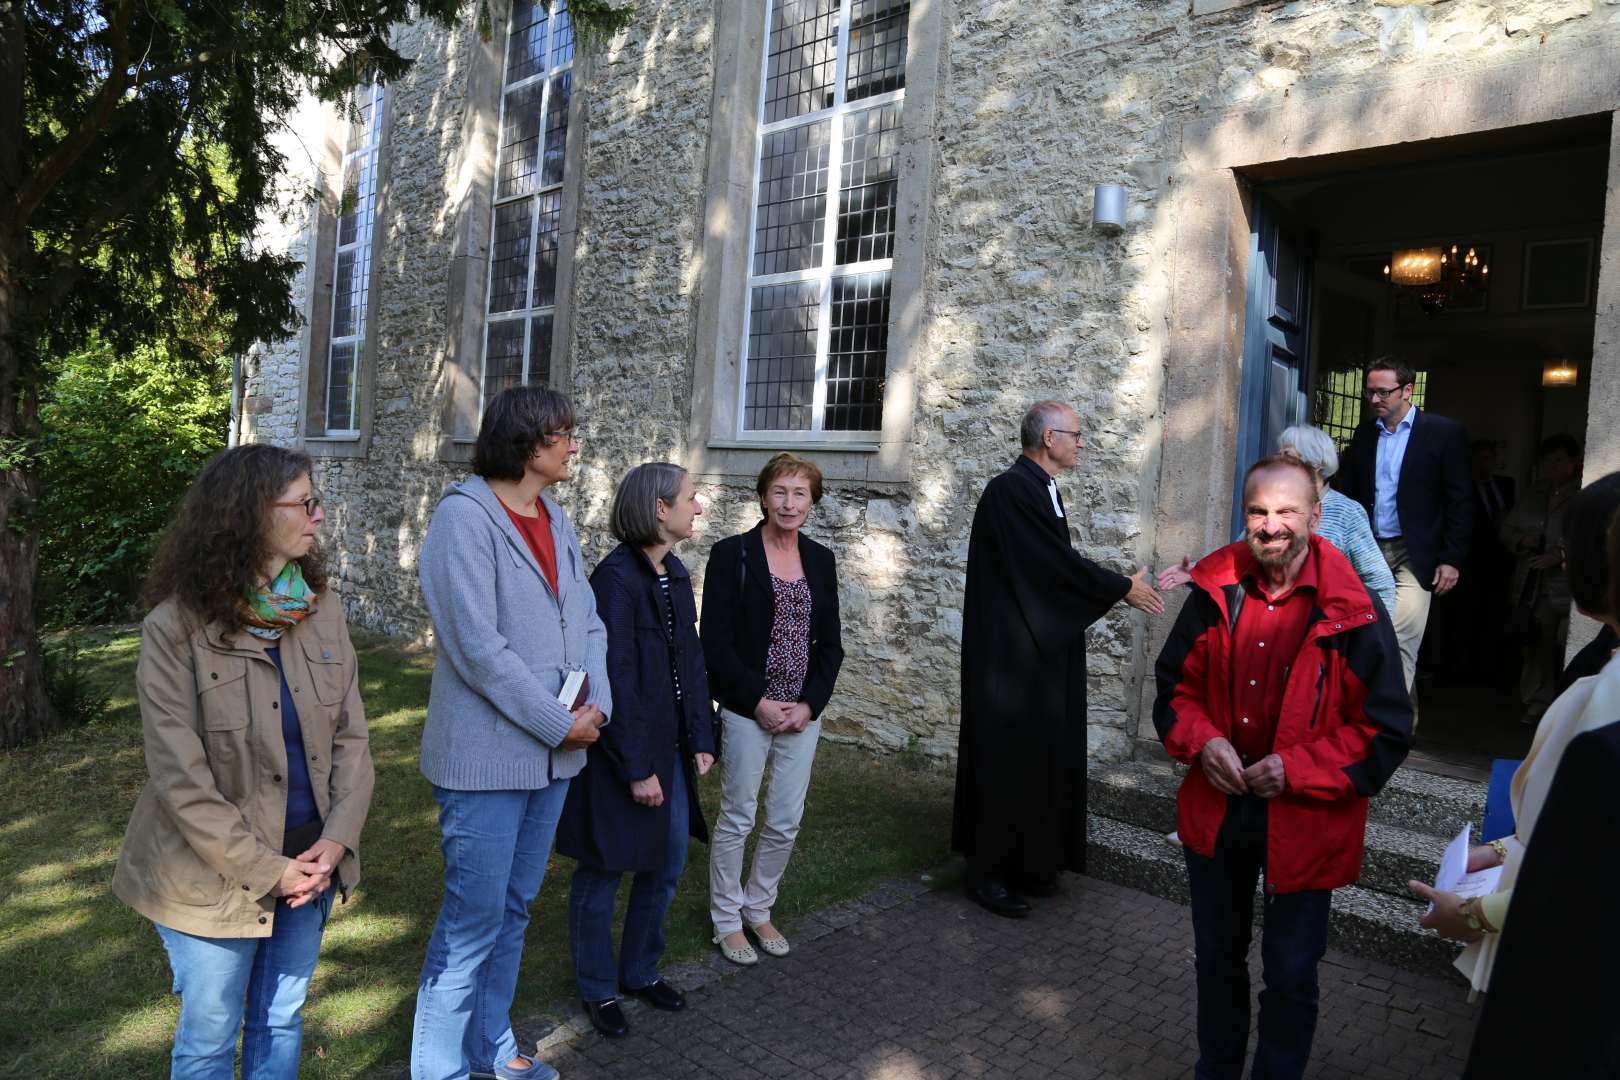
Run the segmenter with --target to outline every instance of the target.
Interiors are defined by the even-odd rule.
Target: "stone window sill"
[[[883,448],[879,442],[815,439],[755,439],[751,440],[711,439],[707,444],[710,449],[727,450],[753,450],[777,453],[788,451],[828,451],[862,453],[877,453]]]
[[[366,456],[367,446],[367,438],[365,432],[356,432],[351,434],[314,436],[306,436],[303,441],[305,452],[316,458],[358,458]]]

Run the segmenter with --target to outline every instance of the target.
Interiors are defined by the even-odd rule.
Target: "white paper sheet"
[[[1465,824],[1462,830],[1448,845],[1441,859],[1434,885],[1437,890],[1451,892],[1465,898],[1483,896],[1495,892],[1503,868],[1499,866],[1470,873],[1466,870],[1471,843],[1471,824]],[[1434,910],[1431,903],[1429,910]]]

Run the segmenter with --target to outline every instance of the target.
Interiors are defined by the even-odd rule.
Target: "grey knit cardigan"
[[[557,591],[553,593],[529,547],[486,482],[477,476],[449,485],[435,510],[421,551],[419,579],[434,626],[437,652],[421,749],[421,771],[436,786],[456,790],[534,790],[578,774],[586,764],[586,752],[555,750],[573,724],[570,712],[556,700],[566,671],[584,669],[589,675],[589,700],[610,715],[612,704],[606,665],[607,638],[587,576],[578,539],[563,509],[550,496],[540,496],[549,514],[557,561]]]

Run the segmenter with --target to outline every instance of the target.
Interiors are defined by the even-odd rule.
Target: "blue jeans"
[[[612,932],[615,899],[623,874],[579,863],[571,879],[569,927],[578,988],[583,1001],[599,1001],[618,996],[617,984],[636,990],[658,981],[658,965],[665,948],[664,921],[684,869],[689,828],[686,782],[678,764],[664,797],[670,813],[664,866],[656,870],[635,873],[628,903],[617,969],[614,963]]]
[[[242,1034],[242,1080],[291,1080],[298,1076],[302,1034],[302,1011],[332,901],[331,889],[319,898],[295,909],[278,900],[272,936],[265,938],[212,938],[188,934],[160,925],[155,925],[170,959],[174,991],[182,997],[171,1060],[172,1080],[232,1080],[238,1035]]]
[[[460,1080],[473,1071],[487,1073],[521,1055],[508,1016],[515,990],[530,904],[540,889],[569,784],[565,778],[538,790],[456,791],[435,787],[445,864],[445,892],[420,979],[413,1030],[411,1068],[412,1080]]]
[[[1251,795],[1230,797],[1213,858],[1185,850],[1191,893],[1198,998],[1197,1031],[1200,1054],[1195,1071],[1196,1080],[1235,1080],[1242,1075],[1250,1022],[1250,988],[1247,956],[1252,936],[1255,887],[1265,862],[1267,801]],[[1260,994],[1258,1038],[1251,1076],[1255,1080],[1292,1080],[1303,1076],[1310,1054],[1318,1013],[1317,966],[1326,949],[1331,890],[1265,896],[1261,953],[1265,987]]]

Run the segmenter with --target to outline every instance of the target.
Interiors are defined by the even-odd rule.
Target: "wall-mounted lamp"
[[[1094,202],[1092,224],[1096,230],[1109,234],[1116,234],[1122,231],[1125,225],[1126,203],[1125,189],[1119,184],[1098,184],[1094,190]]]
[[[1542,377],[1542,386],[1547,387],[1573,387],[1578,385],[1578,368],[1567,359],[1550,359],[1545,362]]]

